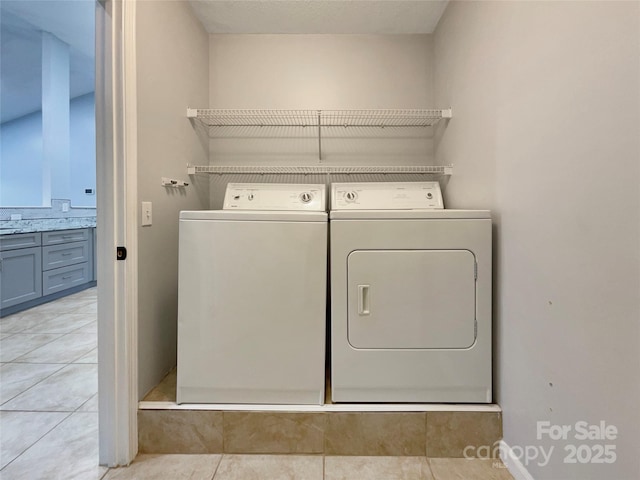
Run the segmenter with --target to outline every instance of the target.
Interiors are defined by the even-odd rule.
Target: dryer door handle
[[[358,285],[358,315],[363,316],[370,315],[370,285]]]

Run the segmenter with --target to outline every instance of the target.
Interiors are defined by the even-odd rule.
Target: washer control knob
[[[308,203],[313,199],[313,195],[309,192],[304,192],[300,195],[300,199],[302,203]]]
[[[252,201],[254,199],[254,195],[253,193],[249,193],[247,197],[249,201]]]
[[[433,194],[430,192],[428,192],[426,196],[427,196],[428,199],[432,199],[433,198]]]
[[[349,191],[344,194],[344,197],[347,202],[354,202],[357,198],[357,193],[354,191]]]

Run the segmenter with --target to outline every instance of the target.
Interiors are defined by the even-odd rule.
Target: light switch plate
[[[142,212],[141,225],[144,226],[151,226],[152,224],[152,202],[142,202]]]

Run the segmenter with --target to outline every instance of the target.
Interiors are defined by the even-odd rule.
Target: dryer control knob
[[[432,199],[433,198],[433,194],[430,192],[429,193],[428,192],[426,196],[428,199]]]
[[[357,198],[357,193],[353,191],[350,191],[345,193],[344,197],[347,202],[354,202]]]
[[[305,192],[300,195],[300,199],[302,202],[303,203],[308,203],[313,199],[313,195],[309,192]]]
[[[249,201],[252,201],[254,198],[254,194],[250,193],[247,197]]]

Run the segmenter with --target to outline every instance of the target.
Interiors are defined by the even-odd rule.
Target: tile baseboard
[[[208,409],[175,408],[171,409],[147,408],[138,410],[139,453],[211,453],[260,454],[319,454],[337,456],[424,456],[431,458],[451,458],[474,457],[476,452],[497,451],[495,447],[502,438],[502,415],[497,405],[490,411],[455,410],[448,406],[450,410],[396,411],[246,411],[235,406],[235,410],[212,410],[210,404]]]

